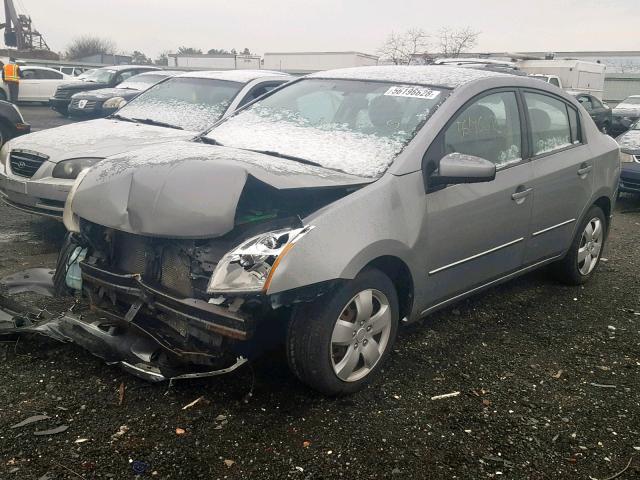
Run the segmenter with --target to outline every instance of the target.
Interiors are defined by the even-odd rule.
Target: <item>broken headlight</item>
[[[270,232],[251,238],[224,256],[217,265],[209,282],[207,293],[233,293],[266,291],[279,262],[300,238],[314,227],[309,227],[281,230]]]

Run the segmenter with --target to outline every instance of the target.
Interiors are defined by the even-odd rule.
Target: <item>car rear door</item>
[[[425,247],[431,304],[428,308],[457,295],[495,280],[521,268],[532,208],[532,166],[523,156],[525,137],[520,103],[514,89],[490,91],[472,100],[456,114],[430,147],[425,159],[427,166],[433,163],[435,168],[444,155],[455,152],[477,156],[496,163],[496,177],[492,182],[453,185],[427,193],[427,220],[424,234],[426,238]]]
[[[525,263],[532,263],[562,254],[568,247],[572,239],[574,230],[592,195],[593,185],[593,163],[588,145],[584,142],[580,115],[577,109],[559,96],[535,90],[524,90],[522,94],[527,116],[531,160],[534,176],[532,184],[534,190],[531,226],[531,235],[526,248]]]

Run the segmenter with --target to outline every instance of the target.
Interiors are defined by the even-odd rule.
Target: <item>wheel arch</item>
[[[362,270],[369,268],[374,268],[382,272],[389,277],[396,289],[400,310],[399,315],[400,319],[411,315],[414,298],[414,282],[412,273],[405,261],[396,256],[390,255],[383,255],[372,260],[364,266]]]
[[[612,203],[609,197],[605,196],[599,196],[592,204],[600,207],[605,215],[606,224],[608,229],[611,221]]]

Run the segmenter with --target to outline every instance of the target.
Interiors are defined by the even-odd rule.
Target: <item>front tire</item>
[[[397,333],[399,318],[398,298],[394,285],[385,274],[375,269],[365,269],[353,280],[315,302],[298,306],[293,312],[287,335],[287,356],[290,368],[301,381],[317,391],[329,395],[340,395],[354,393],[368,384],[379,372],[393,346]]]
[[[593,275],[599,263],[604,246],[608,227],[604,213],[600,207],[595,205],[590,208],[580,224],[567,254],[562,260],[554,264],[554,272],[556,277],[564,283],[571,285],[580,285],[586,283]]]

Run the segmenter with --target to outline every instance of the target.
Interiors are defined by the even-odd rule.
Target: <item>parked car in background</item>
[[[168,71],[160,70],[156,71],[150,71],[133,76],[121,83],[117,87],[86,91],[74,94],[68,108],[69,116],[84,117],[90,116],[99,117],[107,116],[126,104],[130,100],[155,84],[168,77],[183,73],[185,73],[180,71]]]
[[[55,92],[60,85],[72,83],[78,83],[76,78],[66,75],[52,68],[36,66],[19,66],[20,84],[18,99],[19,102],[48,102],[48,100]],[[0,100],[7,100],[9,96],[7,86],[3,81],[0,88]]]
[[[257,356],[255,346],[280,332],[292,371],[303,382],[325,394],[355,393],[377,374],[392,349],[401,320],[408,324],[457,300],[547,264],[568,284],[582,284],[594,276],[607,235],[620,169],[618,144],[599,132],[575,99],[557,88],[529,78],[467,68],[435,66],[357,68],[320,72],[295,80],[216,124],[209,132],[190,142],[174,142],[123,153],[100,162],[79,176],[65,210],[65,224],[72,233],[59,259],[55,283],[64,285],[67,272],[81,271],[82,289],[112,328],[108,342],[113,345],[146,345],[143,349],[109,351],[109,358],[126,362],[128,370],[156,380],[181,371],[229,371],[247,356]],[[96,336],[108,329],[91,324]],[[83,345],[102,344],[83,337]]]
[[[81,78],[82,82],[76,82],[60,85],[48,101],[53,110],[64,115],[68,114],[68,108],[72,95],[82,91],[86,91],[107,88],[112,88],[133,76],[145,72],[159,70],[159,68],[151,66],[122,65],[99,68]]]
[[[95,68],[91,68],[93,69],[88,69],[79,74],[77,77],[78,80],[83,80],[88,77],[92,76],[97,69]]]
[[[633,95],[628,97],[612,109],[612,124],[611,131],[613,135],[618,135],[628,130],[640,117],[640,95]]]
[[[636,121],[628,131],[617,138],[618,143],[621,151],[621,171],[619,187],[619,191],[629,193],[640,194],[640,121]]]
[[[560,78],[556,75],[533,74],[529,74],[530,77],[546,82],[559,88],[563,88],[562,82]]]
[[[189,139],[227,115],[273,88],[290,80],[290,76],[278,72],[237,70],[222,72],[191,72],[167,78],[139,95],[109,118],[86,121],[37,132],[8,142],[0,152],[0,199],[19,209],[56,218],[61,218],[66,197],[78,173],[108,156],[147,145],[165,142],[176,139]]]
[[[20,111],[16,105],[6,101],[0,101],[0,146],[5,144],[8,140],[31,132],[31,128],[30,124],[26,123]]]
[[[594,96],[589,94],[572,91],[567,92],[574,96],[578,101],[587,111],[596,124],[597,127],[604,133],[608,133],[611,131],[612,119],[612,111],[609,106],[602,102]]]

